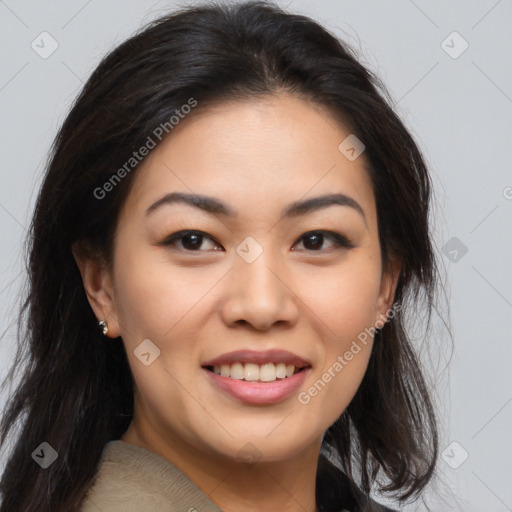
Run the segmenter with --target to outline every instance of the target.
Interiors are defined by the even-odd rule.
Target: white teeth
[[[284,378],[287,376],[286,369],[286,365],[283,363],[278,363],[276,366],[276,377],[279,378]]]
[[[275,363],[267,363],[262,365],[258,365],[253,363],[249,363],[243,364],[238,362],[231,365],[224,364],[222,365],[216,365],[212,368],[215,374],[225,377],[230,377],[239,380],[267,382],[271,382],[280,379],[291,377],[295,372],[296,367],[293,365],[287,365],[283,363],[273,364]]]
[[[265,364],[260,367],[260,380],[264,382],[268,382],[275,381],[277,376],[276,373],[276,368],[274,364],[272,363],[267,363],[269,364]]]
[[[240,363],[235,363],[231,366],[230,373],[230,377],[235,379],[240,380],[244,379],[244,366]]]
[[[247,363],[244,367],[244,377],[246,381],[254,381],[259,380],[260,376],[260,369],[258,365],[251,363]]]

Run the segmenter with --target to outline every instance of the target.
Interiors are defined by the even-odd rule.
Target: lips
[[[200,365],[205,370],[205,375],[215,388],[221,392],[239,401],[255,405],[269,405],[283,401],[295,393],[311,372],[311,365],[309,361],[289,351],[279,350],[256,351],[252,350],[240,350],[224,354],[204,362]]]

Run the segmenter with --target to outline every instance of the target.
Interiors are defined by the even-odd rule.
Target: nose
[[[270,251],[265,251],[252,263],[245,262],[242,258],[236,257],[227,286],[221,306],[221,314],[223,322],[230,327],[238,325],[249,325],[253,328],[260,331],[268,330],[275,325],[289,328],[297,323],[299,312],[299,299],[293,288],[293,282],[289,272],[284,271],[284,264],[279,264],[275,255],[270,254]]]

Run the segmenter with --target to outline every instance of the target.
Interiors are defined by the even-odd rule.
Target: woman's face
[[[395,280],[382,272],[374,195],[363,157],[341,144],[349,135],[326,112],[292,96],[282,95],[259,100],[224,103],[184,119],[161,145],[151,151],[139,170],[120,216],[115,243],[113,272],[105,283],[112,303],[102,312],[109,322],[109,336],[122,336],[136,385],[134,427],[139,436],[183,450],[189,447],[215,457],[255,458],[263,460],[284,460],[320,443],[325,430],[340,416],[354,396],[366,370],[372,344],[371,327],[381,324],[392,303]]]

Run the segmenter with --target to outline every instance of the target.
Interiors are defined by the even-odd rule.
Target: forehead
[[[125,211],[139,214],[164,194],[175,191],[218,197],[232,206],[240,215],[280,211],[283,205],[296,200],[331,193],[342,193],[352,197],[362,205],[370,221],[375,216],[373,191],[363,154],[355,159],[349,159],[339,146],[351,135],[326,109],[290,95],[278,95],[255,99],[220,103],[201,109],[200,102],[195,112],[175,126],[169,136],[149,154],[139,167],[125,206]]]

